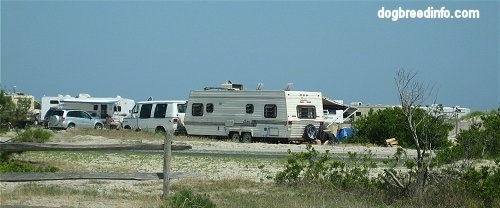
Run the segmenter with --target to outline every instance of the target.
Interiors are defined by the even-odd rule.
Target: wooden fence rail
[[[183,174],[170,175],[170,166],[171,150],[187,150],[193,148],[189,145],[172,145],[173,132],[170,131],[165,134],[164,144],[112,144],[90,145],[49,144],[41,143],[0,143],[0,152],[13,152],[36,151],[110,151],[133,150],[141,151],[150,150],[163,150],[164,152],[163,173],[6,173],[0,174],[0,181],[7,182],[35,181],[50,180],[64,180],[87,179],[123,180],[146,180],[163,179],[163,196],[167,197],[169,193],[170,179],[172,178],[179,177]]]
[[[79,145],[57,144],[33,143],[0,143],[0,151],[7,152],[32,151],[107,151],[130,150],[164,150],[164,144],[113,144],[91,145]],[[172,145],[171,150],[186,150],[193,148],[189,145]]]

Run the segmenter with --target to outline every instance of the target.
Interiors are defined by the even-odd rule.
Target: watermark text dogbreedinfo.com
[[[480,11],[476,9],[459,9],[451,11],[445,7],[436,7],[431,6],[421,9],[414,9],[404,8],[400,6],[396,8],[389,8],[381,7],[377,13],[377,17],[381,19],[389,19],[393,21],[397,21],[403,19],[480,19]]]

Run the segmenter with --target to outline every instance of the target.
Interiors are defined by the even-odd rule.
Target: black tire
[[[67,129],[71,129],[75,128],[75,124],[73,123],[69,123],[67,127]]]
[[[252,142],[252,138],[251,134],[247,132],[248,133],[242,133],[241,140],[243,143],[250,143]]]
[[[103,127],[103,125],[99,123],[95,124],[95,127],[93,128],[98,129],[102,129]]]
[[[238,132],[232,132],[230,135],[230,139],[234,142],[242,142],[241,138]]]
[[[314,140],[316,137],[318,132],[317,131],[316,127],[314,126],[315,125],[309,124],[305,127],[304,134],[303,138],[307,140],[308,141]]]
[[[123,128],[127,130],[131,130],[131,127],[127,125],[123,127]]]
[[[162,126],[158,126],[155,130],[155,133],[160,133],[165,134],[166,132],[166,131]]]

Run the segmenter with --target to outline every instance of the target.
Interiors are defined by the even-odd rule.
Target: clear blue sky
[[[1,0],[1,87],[12,91],[12,86],[39,99],[44,95],[51,96],[84,93],[97,97],[113,97],[118,95],[140,101],[152,96],[156,99],[187,99],[189,91],[209,86],[217,86],[226,80],[244,84],[247,89],[254,89],[258,83],[264,83],[264,89],[284,89],[287,83],[293,83],[293,90],[320,91],[329,98],[342,100],[346,103],[357,101],[369,104],[397,104],[397,96],[393,79],[396,71],[401,68],[418,73],[417,79],[435,86],[437,102],[449,106],[457,105],[475,110],[490,110],[498,107],[500,100],[499,5],[498,1],[326,1],[242,1],[236,2],[220,1],[200,2],[160,1],[19,1]],[[377,13],[381,8],[396,9],[400,6],[407,9],[445,8],[451,10],[475,9],[480,11],[480,19],[401,19],[397,21],[377,18]],[[432,103],[434,96],[427,103]]]

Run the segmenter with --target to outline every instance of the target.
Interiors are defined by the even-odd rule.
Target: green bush
[[[462,174],[460,179],[456,185],[459,190],[463,190],[467,191],[471,193],[483,201],[482,207],[500,207],[500,161],[496,161],[496,166],[490,167],[486,166],[482,166],[479,170],[474,168],[469,168]]]
[[[441,164],[445,163],[446,164],[465,159],[493,159],[500,158],[500,110],[495,112],[481,116],[482,122],[473,124],[469,129],[460,131],[456,139],[456,144],[450,148],[439,150],[437,153],[436,161]]]
[[[15,172],[57,172],[59,169],[57,167],[38,165],[34,164],[17,160],[9,160],[5,161],[0,161],[0,173]]]
[[[333,160],[328,151],[321,153],[316,150],[309,144],[306,146],[307,152],[292,153],[289,149],[289,156],[284,170],[277,173],[274,179],[279,184],[287,184],[291,185],[316,183],[337,186],[346,189],[351,189],[360,187],[370,189],[375,185],[374,181],[369,178],[369,170],[376,167],[376,164],[371,160],[372,154],[369,152],[366,154],[359,155],[356,153],[349,152],[349,157],[347,161],[337,161]]]
[[[382,110],[373,111],[373,109],[369,111],[368,115],[360,117],[354,120],[352,126],[355,131],[353,136],[343,141],[351,143],[367,143],[381,145],[385,145],[385,140],[391,138],[396,138],[400,146],[407,148],[415,148],[415,142],[413,141],[411,132],[409,129],[406,118],[400,108],[395,107]],[[430,141],[430,145],[434,148],[441,148],[448,147],[452,144],[448,140],[448,133],[453,127],[451,124],[446,122],[444,118],[432,116],[423,110],[419,109],[413,116],[414,121],[420,121],[417,129],[418,137],[424,141]]]
[[[170,197],[169,198],[169,203],[170,207],[177,208],[195,208],[193,207],[200,208],[215,208],[216,206],[210,199],[207,195],[201,195],[195,194],[189,189],[183,189],[175,193]]]
[[[27,129],[21,132],[15,139],[16,142],[30,142],[43,143],[49,140],[50,138],[53,134],[51,131],[47,131],[41,128],[35,128],[33,129]]]

